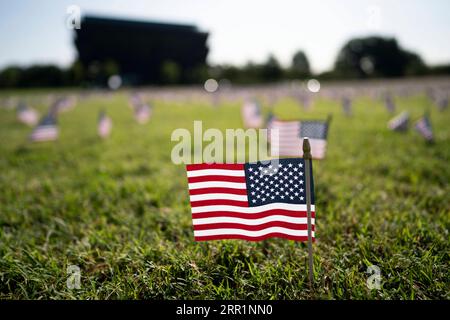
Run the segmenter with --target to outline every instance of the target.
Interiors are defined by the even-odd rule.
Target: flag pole
[[[305,164],[306,195],[307,215],[308,240],[308,249],[309,271],[309,284],[312,288],[313,280],[313,259],[312,238],[312,234],[311,211],[311,158],[312,160],[311,152],[311,148],[309,140],[306,136],[303,140],[303,157]]]

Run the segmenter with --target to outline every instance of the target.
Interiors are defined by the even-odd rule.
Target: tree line
[[[220,79],[226,79],[233,83],[247,84],[254,83],[268,83],[291,79],[302,79],[313,77],[320,79],[359,79],[382,78],[433,75],[450,75],[450,65],[428,67],[418,54],[402,48],[394,38],[370,37],[353,39],[347,42],[338,53],[332,70],[318,74],[313,74],[306,54],[301,50],[295,53],[289,66],[284,68],[273,55],[269,56],[265,62],[259,64],[250,62],[243,66],[223,65],[199,66],[199,70],[186,80],[180,80],[178,67],[176,62],[170,61],[161,65],[161,84],[201,83],[209,77]],[[63,68],[53,65],[34,65],[29,67],[9,66],[0,71],[0,88],[54,87],[77,86],[105,86],[109,77],[116,74],[120,74],[120,65],[109,59],[92,66],[83,66],[79,61],[75,61],[69,68]]]

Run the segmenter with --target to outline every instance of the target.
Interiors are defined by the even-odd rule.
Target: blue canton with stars
[[[249,206],[253,207],[273,203],[306,204],[306,195],[305,166],[304,159],[300,158],[290,158],[286,159],[278,159],[278,162],[273,162],[265,164],[260,162],[254,163],[245,163],[245,173]],[[311,166],[311,204],[314,204],[314,189],[312,171]]]

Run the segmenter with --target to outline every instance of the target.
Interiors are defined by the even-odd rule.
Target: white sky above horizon
[[[73,31],[68,29],[65,24],[67,6],[78,5],[83,15],[97,15],[145,20],[198,25],[199,29],[211,33],[208,40],[209,50],[208,63],[243,65],[249,61],[260,62],[266,60],[269,54],[273,54],[284,66],[290,64],[292,56],[299,49],[305,51],[314,72],[321,72],[331,69],[338,52],[345,42],[352,38],[373,35],[395,37],[403,48],[416,52],[430,65],[450,63],[450,0],[377,0],[328,0],[320,1],[286,0],[271,1],[259,0],[218,0],[214,1],[200,0],[128,0],[93,1],[83,0],[53,0],[30,1],[21,0],[8,3],[0,2],[0,68],[13,64],[26,65],[37,63],[52,63],[67,67],[77,55],[73,43]]]

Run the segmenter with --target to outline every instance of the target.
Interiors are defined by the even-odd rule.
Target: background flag
[[[390,120],[388,124],[388,128],[394,131],[397,131],[402,132],[407,130],[409,125],[409,121],[410,117],[408,112],[404,111],[402,113]]]
[[[17,120],[27,125],[36,125],[39,119],[37,118],[39,117],[37,112],[33,109],[27,106],[25,103],[21,102],[17,107]]]
[[[314,159],[323,159],[326,153],[328,129],[329,125],[329,121],[322,121],[318,120],[308,121],[287,121],[273,120],[272,122],[271,129],[278,129],[279,135],[278,141],[270,141],[272,154],[276,154],[276,150],[278,150],[278,156],[296,156],[300,157],[303,156],[303,152],[301,148],[299,148],[303,143],[303,138],[308,136],[311,146],[311,154]]]
[[[109,136],[112,128],[112,122],[111,118],[108,117],[104,111],[102,111],[99,116],[98,127],[98,133],[101,138],[105,138]]]
[[[151,114],[151,110],[149,106],[147,104],[143,104],[135,108],[135,118],[138,123],[142,124],[146,123],[149,119]]]
[[[261,113],[261,109],[259,105],[256,101],[249,101],[245,103],[244,104],[241,111],[242,112],[242,116],[243,122],[245,128],[260,128],[263,124],[263,118]]]
[[[307,224],[305,174],[305,161],[299,157],[290,159],[278,159],[278,163],[264,164],[260,163],[230,164],[199,164],[187,165],[187,172],[195,241],[227,239],[240,239],[252,241],[257,241],[273,237],[277,237],[300,241],[308,241]],[[314,240],[315,213],[312,172],[311,168],[311,193],[312,235]]]
[[[58,139],[58,129],[56,121],[56,116],[51,112],[45,116],[38,125],[33,131],[30,136],[30,140],[34,142],[45,141],[50,141]]]
[[[350,98],[346,96],[342,98],[342,107],[343,111],[346,116],[351,116],[352,112],[352,102]]]
[[[392,113],[395,112],[395,105],[392,96],[389,94],[388,93],[385,97],[385,106],[388,111],[388,112]]]
[[[416,122],[415,127],[416,131],[426,140],[429,142],[432,142],[434,138],[433,135],[431,124],[430,120],[427,114],[426,114]]]

